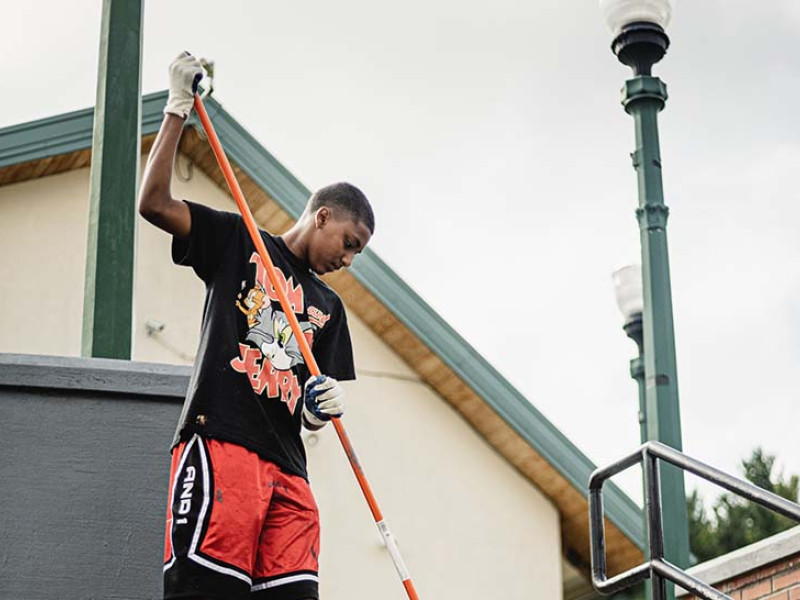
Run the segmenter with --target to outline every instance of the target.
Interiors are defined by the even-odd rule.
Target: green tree
[[[707,514],[698,491],[694,490],[687,500],[689,519],[689,533],[691,550],[699,562],[709,560],[797,525],[794,521],[730,493],[724,493],[714,503],[711,515]],[[794,502],[798,502],[798,475],[792,475],[785,481],[783,473],[773,476],[775,456],[765,454],[761,447],[754,449],[750,458],[742,461],[742,469],[745,478],[755,485]]]

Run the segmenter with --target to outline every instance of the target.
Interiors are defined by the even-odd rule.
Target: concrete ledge
[[[696,565],[688,570],[689,574],[712,586],[735,578],[800,552],[800,526],[798,526],[709,561]],[[689,595],[686,591],[677,588],[676,592],[683,596]]]
[[[0,354],[0,388],[38,388],[127,394],[183,400],[187,390],[191,371],[190,367],[107,359],[15,354]]]

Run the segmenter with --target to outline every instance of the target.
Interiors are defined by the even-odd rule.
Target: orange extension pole
[[[276,277],[273,263],[267,251],[251,212],[201,99],[199,95],[195,94],[194,107],[204,129],[209,142],[245,223],[248,231],[265,268],[267,274],[279,298],[280,303],[289,321],[309,370],[312,376],[322,375],[285,292]],[[334,427],[388,550],[410,600],[418,600],[417,594],[396,542],[385,521],[348,436],[339,418],[332,418]]]

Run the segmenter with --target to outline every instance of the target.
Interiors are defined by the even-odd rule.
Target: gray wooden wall
[[[189,368],[98,359],[78,359],[0,354],[0,600],[77,599],[152,599],[161,597],[164,531],[169,465],[169,446],[188,382]]]

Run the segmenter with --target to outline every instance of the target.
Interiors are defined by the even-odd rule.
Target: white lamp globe
[[[616,38],[625,26],[635,22],[645,22],[657,24],[665,30],[670,20],[676,0],[599,0],[600,8],[612,33]]]
[[[623,267],[613,272],[612,277],[616,299],[619,309],[623,316],[626,323],[632,319],[635,315],[643,313],[644,304],[643,295],[642,272],[640,265],[636,264]]]

